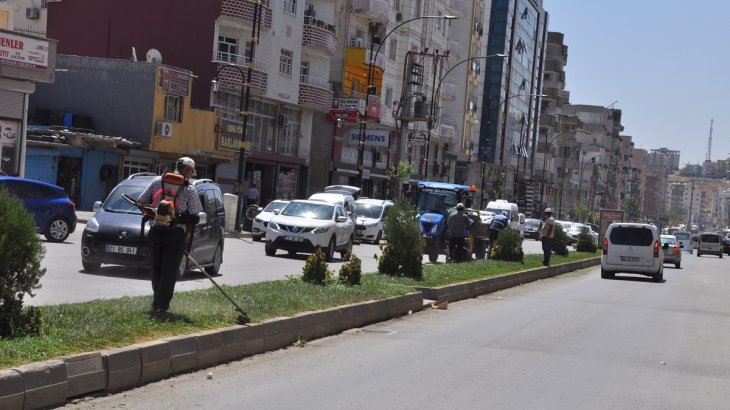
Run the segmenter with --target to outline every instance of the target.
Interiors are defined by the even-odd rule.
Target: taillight
[[[675,254],[679,254],[680,252],[679,248],[675,246],[673,249],[673,253]]]
[[[660,249],[659,242],[657,241],[655,241],[654,246],[654,252],[653,256],[655,257],[659,257],[659,247]]]
[[[607,255],[608,242],[606,237],[605,239],[604,237],[603,244],[603,248],[602,253],[603,255]]]

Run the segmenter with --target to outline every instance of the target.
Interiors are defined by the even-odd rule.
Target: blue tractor
[[[447,252],[448,248],[447,220],[450,213],[454,212],[458,203],[463,203],[466,208],[470,208],[474,192],[476,188],[458,184],[439,182],[421,181],[417,183],[414,199],[417,212],[420,232],[426,241],[425,251],[428,255],[430,263],[436,263],[439,254],[446,254],[449,259]],[[467,209],[467,213],[473,222],[467,241],[467,248],[470,254],[474,253],[478,259],[484,259],[486,252],[486,247],[488,236],[488,227],[483,226],[477,210]]]

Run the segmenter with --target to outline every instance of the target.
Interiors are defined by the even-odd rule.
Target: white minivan
[[[521,222],[518,206],[516,203],[511,203],[506,200],[502,199],[497,199],[499,200],[491,201],[487,204],[486,211],[494,212],[496,214],[500,214],[504,211],[507,211],[507,216],[509,220],[509,227],[516,231],[521,231]],[[524,216],[523,217],[522,221],[524,221]],[[522,227],[524,227],[524,222],[523,223]]]
[[[654,281],[661,282],[663,278],[663,251],[660,244],[660,232],[654,225],[637,223],[614,223],[608,226],[604,240],[601,261],[601,277],[605,279],[613,279],[616,273],[634,273],[652,277]]]
[[[723,258],[723,243],[722,236],[717,233],[706,232],[701,234],[700,234],[698,239],[697,256],[699,257],[703,254],[709,254],[719,256],[719,258]]]

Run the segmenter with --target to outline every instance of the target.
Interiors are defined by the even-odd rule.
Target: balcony
[[[266,93],[268,78],[268,67],[266,63],[254,59],[251,82],[251,92],[256,95],[262,96]],[[240,70],[233,68],[220,71],[219,78],[221,86],[236,90],[240,90],[243,79]],[[241,67],[246,72],[246,67],[250,59],[242,55],[215,51],[213,57],[213,62],[223,64],[232,64]]]
[[[385,67],[385,59],[386,47],[375,43],[376,44],[360,39],[350,39],[348,42],[348,49],[346,52],[346,64],[357,65],[369,65],[371,59],[371,55],[377,53],[377,57],[374,62],[374,66],[384,69]],[[378,47],[380,47],[380,50],[378,54]]]
[[[321,19],[311,16],[304,16],[302,44],[304,46],[312,46],[323,50],[330,56],[334,55],[337,46],[336,41],[336,30],[334,25]]]
[[[450,54],[450,55],[454,55],[457,59],[461,57],[462,48],[461,47],[461,43],[457,41],[449,41],[448,44],[448,50]]]
[[[363,15],[370,19],[382,22],[388,22],[389,9],[388,2],[381,0],[351,0],[352,10],[353,13]]]
[[[314,109],[321,112],[327,112],[331,109],[334,95],[332,88],[332,84],[326,80],[321,78],[307,75],[300,75],[300,79],[298,99],[298,104],[302,106]]]
[[[252,24],[253,22],[255,2],[251,0],[222,0],[221,9],[221,15],[241,19]],[[270,0],[262,0],[261,21],[261,28],[264,30],[270,30],[272,26],[272,10],[270,4]]]
[[[442,116],[439,120],[440,122],[440,137],[451,140],[455,139],[456,135],[456,123],[452,120]]]

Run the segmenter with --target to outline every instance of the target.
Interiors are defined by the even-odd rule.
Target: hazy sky
[[[710,119],[714,118],[711,160],[724,159],[730,156],[730,41],[730,0],[696,0],[690,1],[668,0],[545,0],[543,5],[549,14],[549,30],[563,33],[568,52],[566,71],[566,86],[573,104],[607,105],[618,100],[614,107],[622,110],[623,134],[632,136],[637,148],[650,149],[664,147],[681,151],[680,166],[704,161],[710,132]]]

